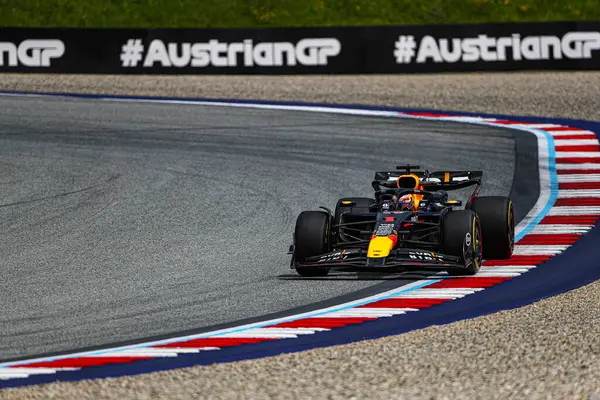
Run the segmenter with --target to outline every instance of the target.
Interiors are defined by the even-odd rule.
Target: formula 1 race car
[[[451,275],[475,275],[479,270],[483,259],[507,259],[513,254],[515,227],[513,202],[507,197],[496,196],[478,197],[482,182],[483,171],[419,171],[420,166],[398,166],[396,171],[376,172],[373,183],[374,198],[343,198],[339,200],[334,211],[321,206],[322,211],[303,211],[297,218],[293,243],[290,247],[291,266],[301,276],[326,276],[330,270],[361,272],[384,271],[394,272],[411,269],[444,269]],[[467,188],[476,186],[462,209],[462,201],[448,199],[448,191]]]

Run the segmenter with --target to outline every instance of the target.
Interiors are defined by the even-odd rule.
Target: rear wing
[[[444,189],[449,190],[462,188],[482,183],[483,171],[436,171],[432,172],[424,171],[411,171],[409,172],[416,175],[421,179],[421,184],[425,190],[433,190]],[[375,173],[375,181],[395,181],[400,176],[405,173],[397,171],[380,171]]]

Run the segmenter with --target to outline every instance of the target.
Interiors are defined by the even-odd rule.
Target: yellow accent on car
[[[444,175],[444,181],[445,183],[449,182],[450,178],[450,174],[449,172],[445,172]]]
[[[387,257],[390,253],[394,245],[393,240],[386,236],[381,236],[372,238],[369,244],[367,255],[368,258],[382,258]]]
[[[340,202],[344,205],[348,205],[352,204],[352,201],[347,201],[348,200]]]

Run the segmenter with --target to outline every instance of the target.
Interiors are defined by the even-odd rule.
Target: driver
[[[384,209],[389,209],[392,207],[400,211],[411,211],[415,212],[420,210],[436,212],[444,208],[444,204],[447,200],[448,196],[447,192],[439,189],[426,199],[420,194],[405,194],[398,199],[395,195],[392,200],[394,206],[388,203],[383,206]],[[385,183],[381,186],[388,187],[393,187],[420,190],[424,190],[421,184],[421,179],[415,174],[410,173],[410,174],[401,175],[394,181],[389,183]]]
[[[407,194],[402,196],[401,196],[398,201],[398,209],[401,211],[417,211],[417,208],[415,200],[412,194]]]

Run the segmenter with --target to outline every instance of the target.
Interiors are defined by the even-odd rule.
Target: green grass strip
[[[250,27],[350,26],[381,25],[470,23],[600,20],[600,0],[213,0],[209,1],[203,0],[0,0],[0,26],[31,27],[119,27],[142,28],[165,27],[179,28]]]

